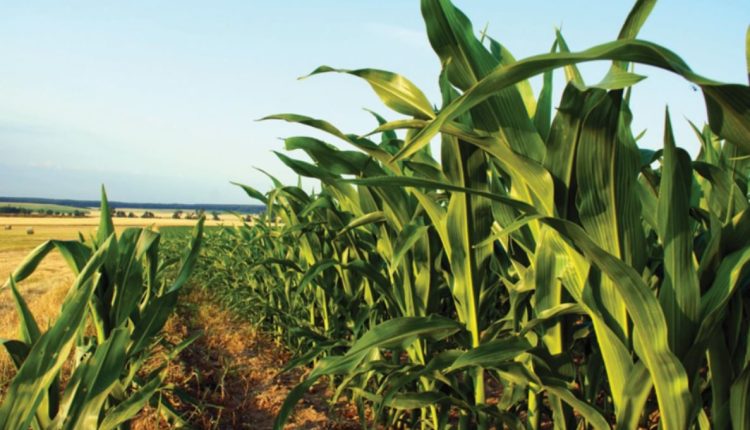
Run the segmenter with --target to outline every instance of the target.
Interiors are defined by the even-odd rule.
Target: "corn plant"
[[[179,291],[188,279],[195,263],[201,243],[203,219],[196,224],[190,246],[171,282],[163,274],[178,259],[166,260],[159,254],[159,234],[149,229],[131,227],[116,237],[105,193],[102,189],[101,218],[97,234],[88,241],[48,241],[36,248],[15,271],[8,281],[20,318],[20,339],[2,341],[18,369],[0,406],[0,428],[74,429],[85,428],[111,429],[128,427],[128,421],[150,403],[166,408],[170,406],[155,397],[164,387],[163,381],[167,362],[196,338],[192,337],[177,345],[164,345],[160,366],[148,370],[144,365],[152,358],[161,342],[161,330],[174,309]],[[59,251],[76,277],[65,299],[58,317],[46,331],[42,332],[16,285],[33,273],[40,262],[55,248]],[[61,370],[73,350],[74,354],[70,378],[61,385]]]
[[[245,186],[249,196],[265,201],[270,215],[282,217],[281,227],[262,234],[294,237],[292,250],[270,246],[280,254],[259,250],[253,263],[268,271],[261,282],[281,300],[270,307],[291,312],[275,329],[293,333],[303,328],[316,334],[307,338],[315,347],[295,364],[317,359],[309,377],[290,394],[276,421],[280,429],[294,404],[319,377],[331,377],[338,395],[345,393],[374,412],[374,420],[393,427],[450,428],[538,428],[547,420],[557,427],[638,428],[656,415],[662,428],[750,428],[750,384],[748,200],[750,133],[750,87],[719,83],[697,75],[674,53],[656,44],[635,39],[656,1],[637,1],[615,41],[572,53],[558,31],[551,52],[516,61],[507,48],[487,36],[476,37],[468,19],[447,0],[422,0],[422,10],[430,43],[444,65],[439,81],[443,101],[439,110],[405,77],[384,70],[319,68],[312,74],[340,72],[367,80],[386,106],[407,118],[381,123],[375,131],[364,136],[344,133],[328,122],[303,115],[284,114],[267,117],[309,126],[355,148],[346,151],[314,137],[286,138],[287,150],[304,150],[313,163],[277,155],[299,175],[320,179],[322,191],[315,197],[277,182],[267,195]],[[695,129],[702,148],[695,162],[674,141],[670,116],[666,112],[662,150],[641,150],[631,130],[630,92],[643,77],[634,73],[633,63],[663,68],[699,87],[705,97],[709,126]],[[589,61],[612,61],[610,70],[600,82],[587,85],[576,64]],[[555,113],[552,108],[552,73],[562,67],[568,80]],[[542,74],[544,86],[536,98],[528,79]],[[429,142],[440,141],[440,162],[432,156]],[[285,300],[292,296],[301,302],[290,307]]]

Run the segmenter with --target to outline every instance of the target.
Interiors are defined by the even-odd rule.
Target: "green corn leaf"
[[[100,430],[114,430],[120,425],[130,420],[134,417],[146,406],[161,387],[163,379],[161,375],[154,377],[132,394],[124,401],[119,404],[108,411],[98,428]]]
[[[81,375],[73,375],[71,379],[77,382],[68,388],[76,388],[72,391],[66,390],[66,394],[61,405],[61,412],[57,417],[63,429],[96,428],[102,408],[110,392],[118,381],[120,374],[124,369],[127,357],[126,348],[129,338],[129,331],[126,327],[113,330],[110,337],[102,344],[97,346],[95,352],[75,370]]]
[[[572,223],[552,218],[548,218],[543,221],[577,246],[585,256],[603,272],[613,280],[616,285],[634,325],[634,338],[636,350],[650,372],[653,380],[661,413],[662,425],[670,429],[684,428],[687,424],[688,416],[692,401],[688,386],[688,379],[684,367],[669,348],[668,333],[665,317],[656,299],[637,273],[629,266],[597,246],[580,227]]]
[[[708,182],[703,187],[703,192],[706,196],[707,202],[712,213],[716,214],[719,219],[723,221],[731,218],[736,213],[747,209],[749,203],[747,198],[733,178],[733,172],[726,170],[712,164],[698,161],[692,163],[693,170]]]
[[[389,145],[391,141],[399,139],[395,132],[386,131],[382,133],[381,147]],[[364,110],[368,112],[375,117],[376,121],[382,126],[384,124],[388,121],[378,113],[368,109]]]
[[[17,369],[21,367],[27,356],[30,350],[30,346],[22,341],[17,340],[5,339],[0,340],[2,343]]]
[[[516,63],[499,63],[474,35],[474,31],[467,17],[447,0],[424,0],[420,3],[430,43],[444,65],[448,80],[459,89],[466,91],[491,73],[493,69],[509,67]],[[520,79],[493,95],[484,104],[476,106],[472,112],[472,119],[476,128],[488,131],[500,131],[516,152],[534,160],[542,160],[544,152],[544,145],[531,119],[522,95],[517,86],[524,79]],[[407,147],[410,155],[418,151],[417,146],[412,142],[407,144],[394,158],[404,158]],[[424,146],[418,143],[420,149]]]
[[[97,272],[103,263],[113,241],[112,235],[98,249],[78,276],[63,304],[60,315],[53,325],[32,347],[27,358],[12,381],[0,407],[0,428],[5,429],[27,428],[45,392],[58,374],[72,347],[80,327],[84,320],[88,303],[98,279]]]
[[[268,200],[266,196],[262,193],[251,187],[250,186],[235,182],[230,182],[234,185],[241,187],[246,193],[249,197],[258,200],[264,204],[268,204]]]
[[[730,405],[730,409],[732,428],[739,430],[745,430],[750,429],[750,407],[747,406],[750,404],[750,365],[748,365],[731,386]]]
[[[596,408],[579,399],[567,389],[557,385],[545,384],[544,389],[549,393],[558,397],[563,401],[567,403],[583,416],[589,425],[598,430],[605,430],[611,428],[607,421]]]
[[[187,281],[194,269],[197,259],[199,255],[203,238],[203,232],[205,220],[205,217],[201,217],[193,228],[190,245],[186,255],[183,257],[179,271],[177,276],[170,287],[167,292],[169,293],[178,291]]]
[[[526,213],[535,214],[536,210],[533,206],[518,200],[499,195],[485,191],[472,189],[420,178],[388,176],[349,180],[345,181],[350,183],[374,187],[387,186],[396,186],[422,188],[471,193],[499,202]]]
[[[14,271],[12,275],[16,282],[21,282],[33,273],[44,258],[54,249],[58,250],[75,275],[77,275],[86,263],[91,254],[91,250],[82,243],[77,241],[68,241],[50,240],[43,243],[30,252]],[[8,287],[7,281],[3,288]]]
[[[646,78],[645,76],[636,74],[625,70],[615,66],[615,67],[610,68],[608,72],[602,80],[596,84],[591,86],[590,88],[596,88],[608,90],[618,90],[627,88],[633,86]]]
[[[554,190],[552,178],[547,170],[538,163],[515,152],[506,141],[494,135],[482,134],[458,123],[453,122],[445,125],[441,131],[443,134],[455,137],[466,143],[476,146],[494,157],[494,161],[509,175],[513,178],[514,182],[519,184],[515,191],[518,195],[526,197],[543,207],[548,214],[553,214],[554,210],[553,196]],[[407,120],[405,121],[393,121],[378,129],[421,129],[429,124],[423,120]],[[437,178],[424,178],[435,180]]]
[[[644,263],[641,251],[645,241],[640,218],[640,203],[636,191],[640,157],[632,137],[622,130],[625,114],[621,91],[609,93],[600,99],[587,116],[579,133],[579,141],[577,145],[576,177],[578,186],[576,200],[577,211],[582,225],[590,237],[603,249],[631,265],[636,271],[640,271]],[[624,342],[628,337],[628,318],[625,305],[621,299],[617,290],[610,279],[602,279],[598,295],[610,325]]]
[[[535,255],[534,276],[536,307],[535,311],[537,318],[525,325],[522,333],[529,330],[541,321],[544,321],[544,315],[556,309],[561,309],[563,287],[560,281],[563,269],[567,260],[562,253],[556,253],[554,247],[549,245],[549,241],[554,239],[550,231],[544,228],[539,239],[538,245]],[[547,348],[551,354],[561,354],[563,349],[562,326],[557,322],[556,324],[544,324],[544,333],[542,338]]]
[[[622,430],[637,428],[640,419],[646,403],[652,390],[653,386],[649,373],[643,362],[637,362],[632,368],[622,393],[624,400],[621,410],[618,414],[618,420],[616,428]]]
[[[375,326],[354,343],[345,356],[355,356],[364,352],[368,352],[373,348],[388,348],[403,347],[409,344],[415,339],[419,338],[442,339],[451,335],[462,329],[462,325],[450,319],[436,315],[425,317],[405,317],[392,319]]]
[[[595,335],[601,351],[601,359],[605,362],[604,370],[607,376],[614,404],[620,406],[625,399],[623,392],[633,365],[632,352],[615,332],[614,327],[610,327],[605,319],[605,312],[602,308],[600,302],[593,296],[591,287],[586,284],[590,274],[590,264],[572,247],[566,243],[559,235],[555,235],[548,231],[544,243],[539,245],[551,250],[557,260],[561,260],[561,271],[555,276],[560,278],[562,285],[586,312],[592,321]],[[616,410],[619,416],[620,409]]]
[[[626,19],[622,27],[618,36],[618,40],[631,39],[635,39],[656,4],[656,0],[637,0]],[[616,61],[610,71],[617,70],[623,71],[628,69],[628,62]]]
[[[733,369],[732,368],[730,353],[727,347],[727,342],[723,336],[714,336],[708,342],[708,364],[711,375],[711,408],[712,422],[716,428],[731,428],[731,418],[730,401]]]
[[[46,241],[37,247],[24,258],[24,259],[14,271],[8,281],[4,284],[3,288],[9,287],[11,279],[17,282],[21,282],[33,273],[39,264],[54,247],[54,243],[51,241]]]
[[[497,368],[509,361],[513,360],[518,356],[530,350],[533,346],[526,339],[513,337],[512,338],[493,340],[482,344],[468,351],[457,357],[450,367],[446,368],[446,372],[450,372],[467,367]]]
[[[617,39],[635,39],[640,30],[656,4],[656,0],[637,0],[634,5],[620,31]]]
[[[19,317],[20,322],[19,325],[21,342],[18,343],[6,344],[6,348],[12,356],[16,367],[20,368],[28,355],[30,349],[28,345],[33,345],[38,341],[41,336],[40,330],[28,306],[23,298],[20,294],[15,283],[11,276],[10,283],[10,287]],[[42,399],[40,404],[36,413],[37,423],[41,426],[49,425],[49,419],[57,411],[59,400],[58,380],[55,377],[48,391],[48,395]]]
[[[486,100],[498,92],[520,81],[554,68],[582,62],[601,60],[611,60],[630,61],[661,68],[679,75],[702,88],[708,112],[709,122],[713,131],[720,136],[739,143],[746,149],[750,149],[750,145],[742,142],[750,142],[750,87],[731,84],[722,84],[702,77],[696,74],[675,54],[656,44],[637,40],[620,40],[596,46],[579,53],[560,53],[537,55],[494,70],[470,88],[461,96],[443,109],[435,119],[396,154],[394,160],[407,157],[424,147],[441,128],[444,123],[453,119]]]
[[[713,282],[708,290],[701,299],[700,308],[700,325],[695,336],[691,347],[684,359],[689,369],[696,370],[700,359],[704,353],[712,337],[716,336],[723,319],[728,303],[737,290],[745,274],[750,267],[750,245],[733,252],[723,257],[715,275]]]
[[[413,410],[427,407],[447,400],[449,398],[444,394],[439,392],[429,391],[423,392],[400,393],[393,396],[385,405],[390,408],[405,410]]]
[[[109,317],[113,326],[118,326],[127,320],[143,298],[144,286],[144,274],[139,263],[143,256],[149,253],[152,247],[158,247],[159,234],[145,229],[131,229],[124,230],[119,241],[120,260],[117,266],[121,268],[116,277],[116,282],[118,289],[113,301]]]
[[[33,345],[38,340],[41,335],[40,330],[34,318],[25,301],[18,291],[17,286],[12,276],[9,282],[11,291],[19,318],[20,340],[26,344]]]
[[[273,265],[279,265],[293,270],[300,273],[304,273],[304,271],[295,261],[286,259],[268,258],[258,261],[249,268],[250,270],[259,269],[264,266]]]
[[[543,74],[543,85],[538,100],[534,114],[534,123],[539,134],[543,141],[547,141],[550,131],[551,124],[552,106],[553,76],[553,71],[548,71]],[[555,41],[552,46],[550,52],[554,53],[557,49],[557,41]]]
[[[385,213],[381,211],[377,211],[375,212],[369,213],[354,219],[341,230],[338,234],[338,236],[342,236],[354,229],[367,225],[381,222],[386,221]]]
[[[593,108],[598,105],[606,93],[598,89],[581,90],[577,85],[569,83],[564,90],[558,110],[551,125],[549,136],[547,140],[547,151],[543,164],[555,180],[554,193],[555,205],[559,215],[566,218],[570,217],[575,210],[574,204],[575,188],[575,157],[580,139],[579,138],[584,119]]]
[[[283,184],[275,177],[266,171],[260,168],[256,167],[254,167],[254,169],[260,172],[269,178],[273,183],[275,187],[283,187]]]
[[[576,64],[569,64],[564,66],[564,72],[566,76],[566,81],[568,85],[574,85],[581,89],[586,87],[582,76]],[[555,34],[559,52],[570,53],[570,49],[560,29],[556,29]]]
[[[393,256],[390,266],[390,272],[393,273],[397,268],[400,263],[416,243],[422,238],[429,228],[428,226],[419,225],[412,223],[408,223],[399,235],[394,246]]]
[[[507,48],[502,44],[489,36],[490,48],[490,52],[500,65],[514,63],[516,60]],[[537,105],[537,101],[534,97],[531,85],[530,85],[529,81],[522,81],[517,86],[519,92],[524,102],[527,111],[530,117],[534,115],[538,108]]]
[[[179,290],[174,290],[155,298],[148,303],[142,312],[140,318],[136,323],[131,338],[130,345],[128,351],[128,356],[134,356],[149,347],[154,341],[154,336],[161,331],[164,325],[171,314],[177,302]]]
[[[356,147],[395,171],[400,171],[398,165],[390,162],[392,154],[374,143],[364,138],[345,134],[328,122],[306,116],[294,114],[277,114],[269,116],[263,118],[263,120],[282,120],[293,123],[305,125],[332,135]]]
[[[102,184],[101,193],[100,218],[99,226],[97,230],[96,241],[97,245],[101,246],[102,243],[111,235],[115,232],[105,189]]]
[[[170,361],[174,359],[184,350],[194,343],[194,342],[205,334],[202,330],[197,330],[172,348],[167,355],[166,360]]]
[[[523,328],[519,333],[523,335],[541,324],[561,317],[567,315],[581,315],[585,314],[585,310],[581,305],[574,303],[562,303],[555,306],[547,308],[538,312],[537,313],[537,317],[531,320],[523,326]],[[552,348],[547,347],[551,350]]]
[[[660,237],[664,247],[664,279],[659,293],[659,297],[669,328],[671,349],[679,355],[685,354],[694,338],[700,312],[700,289],[693,256],[693,236],[689,218],[690,204],[690,194],[692,175],[689,155],[683,150],[676,148],[673,136],[668,111],[665,122],[664,155],[657,216]]]
[[[478,245],[491,233],[492,223],[492,208],[489,200],[473,194],[463,193],[452,193],[447,208],[445,223],[447,234],[446,242],[451,245],[446,251],[452,274],[451,291],[453,295],[459,321],[465,324],[470,335],[472,348],[479,347],[481,335],[481,298],[488,283],[487,266],[492,250],[491,245]],[[487,161],[481,150],[458,139],[443,135],[441,153],[445,174],[451,183],[457,186],[486,191],[490,190]],[[474,397],[476,404],[483,404],[485,395],[483,370],[477,367],[473,376],[475,391]]]
[[[433,118],[435,114],[426,96],[411,81],[400,75],[386,71],[374,69],[345,70],[332,68],[327,66],[322,66],[311,72],[310,76],[318,74],[331,72],[344,73],[359,77],[367,81],[385,105],[402,114],[424,119]]]
[[[281,161],[297,173],[302,176],[320,179],[322,181],[329,184],[333,182],[337,177],[337,176],[316,165],[299,160],[295,160],[280,153],[274,152]]]
[[[290,392],[280,409],[274,424],[274,429],[281,429],[284,425],[294,407],[304,394],[321,376],[333,374],[346,374],[350,372],[375,348],[385,348],[404,347],[419,338],[426,338],[441,339],[451,335],[462,329],[462,325],[450,319],[434,315],[429,317],[409,317],[395,318],[384,322],[372,328],[356,341],[344,356],[336,357],[329,357],[320,361],[318,365],[310,374],[308,378]]]
[[[351,151],[342,151],[331,145],[317,139],[309,137],[292,137],[284,140],[286,149],[289,150],[300,149],[305,151],[318,165],[334,175],[362,175],[366,169],[378,169],[372,162],[371,158],[366,155],[359,152]]]
[[[333,125],[326,121],[302,115],[294,114],[274,114],[261,118],[262,121],[269,120],[281,120],[293,123],[297,123],[311,127],[325,132],[335,136],[347,142],[350,139],[346,135]],[[378,146],[372,145],[376,148]]]
[[[320,274],[326,270],[332,267],[336,267],[339,263],[335,260],[331,259],[325,259],[316,262],[309,268],[300,282],[297,288],[303,289],[309,284]]]

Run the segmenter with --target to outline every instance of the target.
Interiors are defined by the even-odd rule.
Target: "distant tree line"
[[[5,206],[1,207],[0,208],[0,213],[5,214],[15,214],[30,215],[34,212],[31,209],[15,207]]]
[[[173,213],[172,218],[175,219],[181,219],[183,218],[191,220],[196,220],[205,214],[205,209],[198,209],[191,212],[186,213],[182,210],[177,210]],[[211,211],[212,220],[216,221],[220,221],[220,212],[216,211]]]
[[[62,216],[81,217],[86,216],[88,212],[83,210],[63,211],[42,208],[38,209],[34,209],[21,207],[7,206],[2,206],[0,209],[0,214],[13,215],[26,215],[31,216],[35,215],[50,216]]]
[[[136,213],[132,211],[126,212],[123,210],[119,210],[114,208],[110,208],[110,213],[112,217],[121,218],[137,218],[139,217]],[[140,215],[140,218],[149,219],[156,218],[156,216],[153,212],[149,211],[145,211]]]
[[[87,215],[88,211],[81,210],[65,211],[58,211],[50,209],[32,209],[23,207],[9,206],[0,206],[0,215],[25,215],[32,216],[36,215],[47,216],[62,216],[83,217]],[[110,208],[110,213],[113,218],[140,218],[149,219],[158,218],[153,211],[145,210],[140,216],[132,211],[127,211],[120,209]],[[172,219],[180,219],[197,220],[202,216],[207,215],[205,209],[198,209],[191,211],[177,210],[173,212]],[[220,221],[221,211],[212,210],[209,218],[215,221]],[[252,220],[252,215],[248,214],[243,218],[248,222]]]

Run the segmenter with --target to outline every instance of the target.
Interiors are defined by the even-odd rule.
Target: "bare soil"
[[[203,336],[185,350],[170,367],[167,382],[183,390],[182,397],[173,393],[167,396],[191,427],[206,429],[271,429],[276,416],[290,390],[304,378],[306,371],[297,369],[281,375],[279,373],[291,356],[284,348],[217,304],[204,292],[194,287],[181,298],[182,304],[178,313],[167,324],[167,339],[175,344],[198,330],[203,331]],[[312,388],[298,404],[285,427],[287,429],[360,429],[355,408],[344,401],[329,406],[326,399],[331,395],[326,383],[322,382]],[[151,410],[146,410],[133,424],[133,429],[168,428],[168,424]],[[194,405],[183,398],[193,398]]]

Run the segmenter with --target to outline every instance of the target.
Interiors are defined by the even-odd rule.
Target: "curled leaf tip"
[[[308,74],[306,75],[301,76],[296,79],[301,80],[302,80],[318,74],[326,73],[331,72],[339,72],[343,71],[341,69],[337,69],[326,65],[323,65],[318,67]]]

